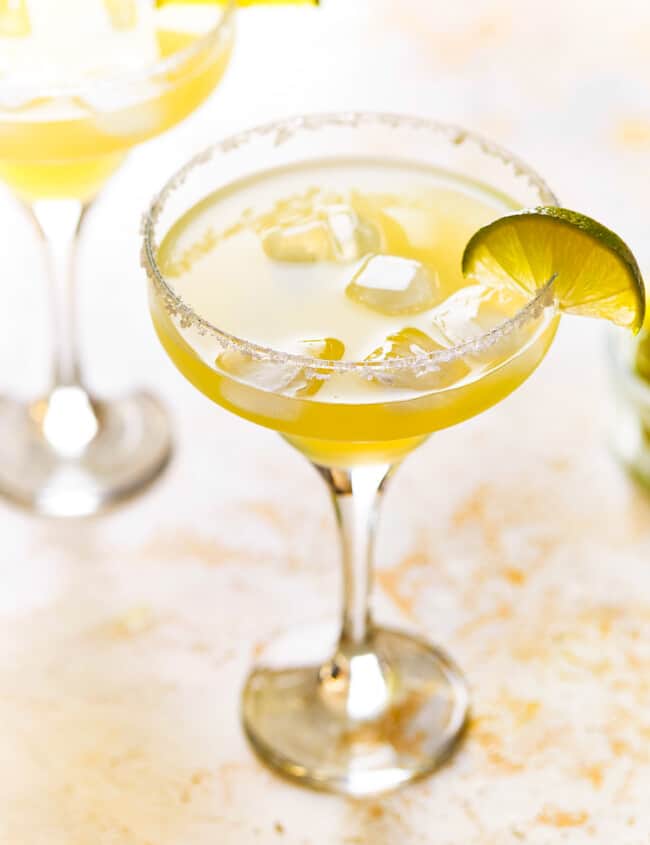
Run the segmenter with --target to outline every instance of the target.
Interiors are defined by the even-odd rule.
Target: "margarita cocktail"
[[[223,8],[192,2],[167,3],[158,9],[150,2],[122,0],[0,0],[0,178],[24,198],[73,197],[85,200],[95,195],[133,146],[168,129],[188,115],[211,93],[226,68],[232,44],[232,27],[222,29],[218,37],[206,38],[223,19]],[[42,87],[46,71],[49,90]]]
[[[234,0],[216,4],[139,0],[0,0],[0,177],[24,204],[51,258],[54,344],[52,386],[43,400],[25,403],[4,399],[0,405],[0,439],[7,447],[0,450],[0,493],[25,506],[54,515],[89,514],[133,494],[157,476],[169,458],[171,443],[166,414],[149,394],[136,393],[114,401],[98,400],[86,387],[77,347],[72,283],[74,252],[92,200],[132,147],[182,120],[210,95],[226,68],[232,47]]]
[[[531,293],[515,285],[490,285],[462,276],[462,251],[473,232],[513,209],[554,202],[551,192],[533,172],[496,147],[463,130],[418,119],[378,115],[344,114],[301,118],[257,129],[217,144],[176,175],[154,202],[145,222],[144,263],[149,275],[152,318],[161,342],[176,366],[200,391],[229,410],[278,431],[310,459],[329,485],[341,530],[343,573],[343,621],[339,639],[324,644],[318,660],[303,653],[315,643],[306,631],[272,645],[248,679],[242,700],[245,732],[262,758],[286,775],[313,786],[358,795],[389,789],[432,770],[453,748],[467,720],[467,691],[461,674],[447,655],[419,638],[375,626],[369,608],[374,516],[386,479],[402,459],[434,431],[461,422],[501,400],[531,374],[551,344],[558,318],[551,277]]]
[[[154,323],[164,347],[183,374],[211,399],[260,424],[275,428],[318,464],[335,467],[393,461],[405,455],[433,431],[460,422],[497,402],[527,378],[543,356],[556,329],[540,302],[530,303],[522,291],[470,282],[463,277],[459,257],[474,230],[514,207],[516,201],[470,179],[430,166],[370,158],[302,163],[265,172],[212,193],[182,216],[168,232],[158,251],[158,268],[200,318],[248,341],[250,348],[227,347],[216,355],[214,338],[198,324],[179,328],[162,297],[152,299]],[[518,327],[508,323],[522,309],[528,316]],[[264,348],[281,353],[275,361],[256,351]],[[413,368],[413,356],[424,358],[421,372]]]

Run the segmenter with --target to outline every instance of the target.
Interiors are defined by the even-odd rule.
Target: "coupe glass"
[[[172,442],[167,417],[157,401],[145,391],[110,400],[94,396],[87,385],[77,343],[75,287],[75,257],[93,199],[133,146],[163,132],[197,108],[214,89],[226,68],[232,47],[234,0],[227,0],[216,26],[193,39],[181,36],[170,47],[170,54],[143,69],[84,79],[73,85],[44,85],[21,79],[17,73],[0,78],[0,174],[30,215],[51,266],[51,303],[53,337],[51,386],[46,396],[28,403],[5,397],[0,400],[0,495],[35,511],[56,516],[89,515],[135,494],[156,478],[169,460]],[[0,0],[0,34],[19,37],[28,20],[29,8],[22,0]],[[129,4],[112,4],[116,14],[129,17]],[[118,26],[128,26],[127,19],[117,21]]]
[[[378,626],[372,616],[370,603],[376,519],[381,496],[398,463],[433,431],[463,421],[501,400],[533,372],[552,342],[558,319],[551,282],[535,294],[517,314],[490,332],[454,348],[414,357],[376,362],[318,361],[317,372],[321,379],[378,379],[387,387],[381,402],[346,404],[274,393],[220,370],[215,361],[225,349],[265,365],[266,384],[279,384],[287,367],[314,373],[314,359],[287,354],[232,336],[189,307],[173,278],[167,278],[157,262],[158,248],[174,223],[206,196],[258,173],[300,162],[372,160],[423,165],[484,185],[526,207],[557,202],[542,180],[525,165],[490,142],[462,129],[417,118],[375,114],[344,113],[301,117],[257,128],[215,144],[175,175],[154,200],[144,220],[143,262],[148,275],[153,322],[162,344],[181,372],[210,398],[232,411],[276,430],[311,460],[330,492],[337,520],[342,568],[342,618],[338,635],[320,644],[312,631],[300,630],[271,643],[246,681],[242,702],[244,730],[258,755],[275,770],[303,784],[358,796],[387,790],[434,770],[456,745],[468,718],[468,691],[461,672],[445,653],[418,636]],[[480,377],[454,387],[425,391],[410,399],[390,399],[391,382],[419,374],[453,372],[459,361],[484,362]],[[236,277],[220,281],[236,286]]]

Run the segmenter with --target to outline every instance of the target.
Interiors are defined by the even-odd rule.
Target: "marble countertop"
[[[479,0],[452,4],[429,0],[324,0],[320,9],[247,10],[241,14],[236,55],[225,82],[199,114],[133,156],[98,205],[83,254],[82,327],[90,378],[101,391],[120,391],[135,379],[164,397],[175,417],[179,449],[164,479],[142,499],[102,519],[74,522],[41,521],[0,505],[0,841],[9,845],[253,845],[366,845],[519,845],[646,842],[650,828],[650,498],[623,475],[604,445],[609,396],[601,326],[567,319],[545,364],[513,397],[473,421],[435,436],[402,468],[387,495],[380,540],[376,609],[381,620],[414,626],[449,649],[464,669],[472,687],[475,717],[464,747],[437,776],[388,797],[364,802],[310,793],[276,779],[253,759],[238,725],[238,694],[255,649],[275,632],[337,612],[339,576],[333,524],[325,490],[304,460],[275,436],[214,408],[177,375],[154,341],[146,313],[143,276],[138,267],[138,219],[148,199],[175,167],[208,141],[233,130],[290,112],[355,107],[420,113],[465,124],[511,147],[543,173],[566,205],[587,211],[622,232],[648,267],[647,212],[650,200],[650,6],[646,2]],[[28,394],[42,384],[47,337],[39,262],[29,233],[4,195],[0,200],[0,264],[6,271],[0,329],[0,377],[3,388]]]

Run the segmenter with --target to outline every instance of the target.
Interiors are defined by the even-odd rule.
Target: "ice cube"
[[[312,219],[284,227],[276,225],[262,234],[262,243],[264,251],[268,257],[276,261],[295,262],[311,262],[331,260],[331,243],[329,231],[325,222],[317,219]]]
[[[440,301],[440,281],[437,273],[418,261],[397,256],[372,254],[365,259],[346,288],[346,295],[354,301],[386,315],[414,315],[430,309]]]
[[[263,390],[274,392],[281,392],[291,384],[301,370],[292,364],[281,364],[270,360],[257,359],[246,353],[235,349],[227,349],[216,358],[215,362],[220,369],[242,381]]]
[[[427,354],[444,348],[424,332],[416,328],[408,327],[388,336],[381,346],[373,351],[365,360],[370,361],[380,361],[404,358]]]
[[[353,262],[372,252],[378,251],[382,245],[381,234],[375,225],[359,217],[355,211],[344,205],[332,206],[323,212],[326,216],[332,236],[332,243],[334,250],[335,260],[342,262]]]
[[[450,345],[457,345],[482,335],[504,322],[525,304],[526,300],[524,296],[515,291],[489,287],[481,284],[472,284],[457,291],[437,307],[433,313],[433,322]]]
[[[281,362],[258,359],[238,350],[229,349],[220,354],[215,362],[220,369],[242,381],[264,390],[300,398],[314,396],[321,388],[327,375],[316,366],[312,369],[303,367],[290,361]],[[335,337],[301,341],[292,345],[291,351],[299,355],[312,357],[316,360],[341,360],[345,350],[344,344]]]
[[[27,0],[0,0],[0,38],[5,37],[15,38],[28,36],[31,30]]]
[[[343,342],[335,338],[328,337],[326,338],[302,341],[299,343],[300,349],[300,354],[307,355],[323,360],[329,360],[334,361],[342,359],[345,351],[345,346]]]
[[[304,262],[331,261],[345,263],[357,260],[370,252],[381,249],[381,234],[373,224],[363,220],[348,206],[338,203],[318,207],[306,214],[293,215],[263,231],[261,235],[263,248],[267,256],[275,261]]]
[[[470,371],[470,367],[462,359],[456,359],[446,362],[441,360],[435,369],[418,370],[417,365],[408,370],[395,370],[394,372],[378,374],[377,380],[394,386],[417,390],[434,390],[448,387],[466,377]],[[406,327],[399,332],[389,335],[381,346],[367,356],[366,361],[387,361],[412,357],[425,357],[429,354],[446,348],[421,330],[411,327]]]
[[[300,354],[307,355],[325,361],[337,361],[342,359],[345,351],[345,344],[337,338],[329,338],[301,341],[299,345]],[[313,396],[320,390],[323,385],[327,373],[317,368],[309,373],[302,369],[300,375],[303,384],[294,383],[294,395],[303,396]]]
[[[139,12],[137,0],[103,0],[110,19],[113,29],[118,30],[130,30],[135,28],[138,22]]]
[[[21,85],[60,85],[79,84],[88,79],[111,77],[125,71],[137,70],[155,61],[159,55],[156,33],[153,0],[36,0],[0,0],[0,72],[19,80]]]

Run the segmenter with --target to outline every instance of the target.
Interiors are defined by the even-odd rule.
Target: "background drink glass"
[[[649,347],[647,333],[643,332],[640,337],[632,337],[618,330],[610,328],[607,334],[607,354],[614,402],[610,424],[610,440],[613,451],[627,471],[638,481],[646,487],[650,487],[650,381],[650,372],[647,351]]]
[[[208,194],[265,170],[302,162],[368,160],[417,163],[484,186],[521,206],[557,203],[548,188],[530,169],[494,145],[464,130],[423,120],[389,115],[347,113],[297,118],[259,128],[216,144],[175,175],[155,200],[145,220],[143,260],[149,275],[152,317],[163,346],[184,375],[211,398],[236,413],[277,430],[310,459],[329,487],[339,526],[343,569],[343,610],[340,636],[320,644],[309,631],[285,638],[266,652],[248,679],[243,698],[244,729],[260,757],[283,774],[315,787],[359,796],[391,788],[432,771],[453,748],[467,722],[468,693],[460,671],[444,653],[415,636],[378,627],[373,622],[369,604],[377,510],[387,479],[403,457],[434,431],[473,416],[502,399],[526,379],[542,359],[554,336],[557,320],[551,289],[540,290],[512,319],[487,334],[439,354],[370,365],[366,362],[318,361],[318,373],[326,378],[350,379],[380,376],[387,385],[381,401],[364,406],[289,397],[229,376],[212,363],[225,348],[281,371],[288,366],[306,366],[306,360],[229,335],[190,307],[157,262],[159,246],[176,222]],[[391,379],[425,370],[440,373],[476,356],[490,363],[476,380],[447,389],[427,390],[407,401],[391,401]]]
[[[52,515],[87,515],[135,494],[154,480],[168,462],[172,441],[166,415],[155,399],[142,391],[111,401],[95,397],[88,388],[77,344],[75,286],[75,257],[93,199],[133,146],[163,132],[197,108],[216,86],[227,65],[232,48],[234,0],[226,0],[218,23],[197,37],[179,32],[159,31],[160,59],[140,70],[125,71],[73,83],[42,85],[12,74],[0,79],[0,174],[30,215],[50,263],[53,349],[51,387],[46,396],[29,404],[4,397],[0,402],[0,494],[30,509]],[[11,32],[25,24],[26,4],[0,3],[0,29]],[[66,24],[74,31],[74,18]]]

